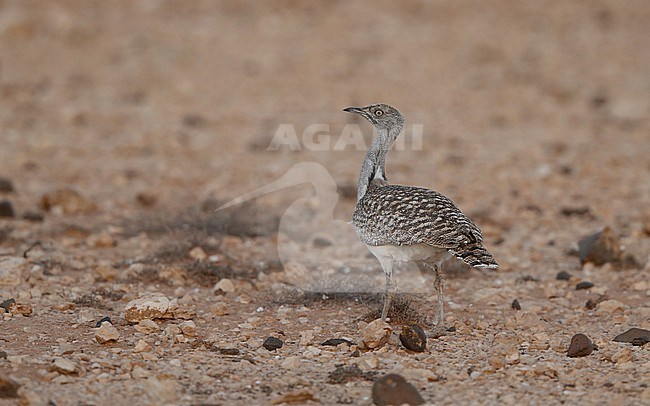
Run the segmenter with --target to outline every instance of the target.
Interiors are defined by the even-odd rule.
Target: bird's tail
[[[475,244],[464,247],[462,250],[455,252],[456,257],[460,259],[467,264],[473,267],[494,269],[498,268],[498,265],[491,253],[480,244]]]

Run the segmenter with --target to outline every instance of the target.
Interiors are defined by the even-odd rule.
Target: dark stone
[[[6,351],[0,351],[0,359],[7,359],[8,355]]]
[[[9,308],[11,305],[16,303],[15,299],[13,298],[9,298],[11,299],[4,300],[4,301],[0,303],[0,308],[2,308],[6,311],[4,312],[9,312]]]
[[[327,383],[332,384],[343,384],[354,381],[363,380],[370,381],[376,378],[377,372],[375,371],[371,371],[365,372],[356,365],[347,366],[340,364],[335,367],[334,371],[329,373]]]
[[[360,357],[360,350],[356,349],[358,350],[356,350],[349,355],[352,357]]]
[[[570,343],[567,353],[568,357],[581,357],[589,355],[597,348],[587,336],[579,333],[573,336]]]
[[[397,374],[388,374],[376,380],[372,389],[372,397],[374,405],[382,406],[407,404],[412,405],[420,405],[424,404],[424,400],[419,393],[415,386],[408,382],[401,376]]]
[[[13,208],[13,206],[11,202],[7,200],[2,200],[4,201],[0,201],[0,217],[9,218],[14,218],[15,216],[15,212]]]
[[[14,189],[12,181],[6,178],[0,178],[0,192],[4,192],[7,193],[12,192],[16,189]]]
[[[263,347],[269,351],[273,351],[283,347],[283,343],[279,338],[269,336],[265,341],[264,340]]]
[[[201,128],[206,127],[207,123],[207,120],[201,116],[197,114],[188,114],[184,116],[182,120],[182,124],[187,127],[197,128]]]
[[[594,218],[595,217],[588,206],[581,206],[577,207],[565,207],[561,208],[560,213],[564,216],[568,217],[575,216],[582,216],[590,218]]]
[[[630,343],[635,346],[642,346],[650,342],[650,331],[645,329],[637,328],[631,328],[625,332],[615,337],[613,341],[617,342]]]
[[[33,211],[28,211],[23,214],[22,218],[29,221],[40,222],[44,220],[44,216],[41,213]]]
[[[562,271],[556,274],[556,280],[563,280],[567,281],[571,279],[572,275],[569,273],[565,271]]]
[[[578,283],[576,286],[576,290],[584,290],[592,288],[595,285],[591,282],[587,281],[585,281]]]
[[[320,344],[323,346],[337,346],[341,344],[345,343],[350,346],[354,345],[355,343],[349,340],[341,338],[336,338],[332,339],[329,339]]]
[[[411,324],[402,327],[402,331],[399,336],[400,341],[405,348],[412,351],[418,352],[422,352],[426,349],[427,343],[427,339],[426,335],[424,331],[419,325]]]
[[[514,299],[511,304],[511,308],[514,310],[521,310],[521,305],[518,299]]]
[[[157,196],[151,193],[143,192],[141,192],[136,195],[136,200],[141,206],[149,208],[155,206],[157,202]]]
[[[111,324],[111,325],[113,324],[110,318],[111,317],[105,316],[107,317],[104,317],[97,322],[96,325],[97,328],[101,327],[101,326],[103,322],[107,322]]]
[[[592,310],[595,309],[598,304],[598,302],[592,299],[590,299],[586,302],[585,306],[588,310]]]
[[[333,244],[328,240],[320,237],[316,237],[313,241],[313,245],[316,247],[325,247],[330,246]]]
[[[636,265],[636,259],[630,256],[624,256],[621,247],[620,238],[616,235],[607,227],[602,231],[584,238],[578,242],[578,252],[580,260],[582,264],[589,262],[599,266],[608,263],[615,263],[632,266]]]
[[[222,355],[235,356],[240,355],[240,353],[239,349],[235,348],[219,348],[216,350],[222,354]]]

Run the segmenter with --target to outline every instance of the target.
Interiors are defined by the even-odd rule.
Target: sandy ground
[[[0,320],[0,404],[250,404],[371,404],[373,380],[393,371],[405,377],[430,404],[650,404],[650,347],[611,341],[630,327],[650,329],[650,119],[650,3],[643,1],[352,2],[72,1],[0,1],[0,7],[0,177],[8,181],[0,190],[5,217],[0,218],[0,300],[8,308]],[[364,318],[379,308],[381,299],[367,293],[383,279],[380,269],[346,226],[353,209],[357,173],[364,153],[350,143],[335,145],[351,127],[370,140],[371,126],[340,111],[346,106],[385,102],[397,107],[421,133],[422,148],[411,143],[418,131],[408,128],[405,147],[388,155],[390,182],[431,187],[449,196],[483,229],[486,244],[502,267],[494,273],[448,268],[446,325],[453,331],[437,339],[429,338],[425,353],[408,352],[394,335],[382,349],[356,352]],[[623,247],[627,264],[582,265],[574,252],[578,240],[606,227]],[[433,314],[435,302],[430,275],[397,276],[407,296],[402,305],[419,319]],[[282,190],[216,213],[219,204],[284,177]],[[586,357],[569,358],[566,351],[575,333],[585,333],[599,348]],[[126,305],[139,298],[156,299],[159,313],[129,314]],[[316,145],[302,133],[313,124],[326,125]],[[283,347],[269,352],[262,344],[270,335],[283,341]],[[321,345],[331,338],[347,338],[356,344]],[[291,139],[295,129],[295,149],[272,141]],[[568,281],[555,279],[562,270],[572,275]],[[595,286],[577,291],[576,284],[587,281]],[[395,315],[392,327],[399,333],[402,321]],[[517,298],[522,310],[510,307]]]

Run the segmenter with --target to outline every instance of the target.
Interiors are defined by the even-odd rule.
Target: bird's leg
[[[440,264],[434,264],[434,269],[436,277],[434,283],[434,287],[437,293],[437,300],[436,319],[435,324],[437,329],[442,329],[444,322],[444,313],[443,308],[444,304],[443,295],[444,277],[440,269]]]
[[[381,316],[382,321],[386,321],[391,304],[394,294],[394,285],[392,279],[392,263],[388,262],[386,264],[382,264],[383,266],[386,277],[385,294],[384,299],[384,303],[382,311]]]

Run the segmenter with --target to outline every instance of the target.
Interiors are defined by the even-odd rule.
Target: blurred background
[[[536,226],[552,234],[560,207],[585,209],[600,222],[567,219],[586,231],[606,222],[634,228],[649,216],[650,110],[650,4],[646,1],[434,1],[392,2],[388,1],[318,2],[296,1],[9,1],[0,2],[0,174],[11,179],[19,192],[13,199],[18,213],[36,208],[43,193],[56,188],[73,187],[110,216],[128,216],[140,209],[180,210],[206,199],[225,200],[281,177],[295,162],[321,162],[347,194],[353,196],[363,152],[356,149],[314,151],[304,147],[301,131],[313,122],[329,125],[333,144],[346,124],[357,123],[370,143],[371,127],[340,111],[343,107],[383,102],[399,108],[409,122],[423,125],[422,150],[393,151],[387,162],[391,182],[433,187],[455,199],[464,210],[522,228],[515,232],[524,235]],[[302,148],[267,150],[281,124],[294,125]],[[338,217],[350,217],[354,198],[338,202]]]

